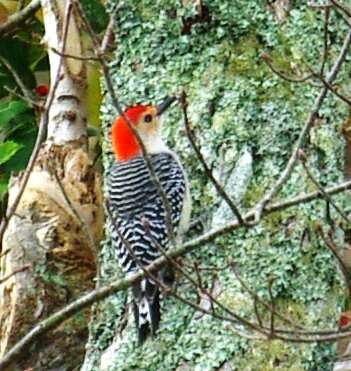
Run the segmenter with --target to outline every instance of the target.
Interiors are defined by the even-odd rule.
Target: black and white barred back
[[[133,273],[139,270],[138,264],[148,265],[161,255],[160,248],[167,250],[169,244],[163,203],[155,185],[151,179],[149,171],[143,157],[136,157],[130,161],[116,162],[112,167],[108,179],[107,186],[109,202],[109,207],[113,217],[111,225],[111,235],[113,244],[116,249],[120,265],[126,273]],[[173,229],[176,236],[182,214],[183,206],[186,195],[186,180],[182,169],[176,158],[169,153],[150,154],[150,159],[157,177],[168,200],[171,210],[171,218]],[[150,331],[154,335],[159,325],[160,318],[159,289],[150,279],[145,279],[133,287],[134,305],[134,313],[139,336],[139,343],[143,342]],[[170,273],[168,279],[172,279]]]

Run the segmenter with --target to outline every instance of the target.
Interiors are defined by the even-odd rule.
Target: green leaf
[[[3,88],[3,87],[7,86],[6,87],[13,89],[16,87],[16,84],[13,78],[10,74],[8,70],[2,65],[0,63],[0,98],[8,94],[8,91]]]
[[[13,141],[7,141],[3,143],[0,143],[0,165],[6,162],[13,157],[16,153],[22,146],[19,144]]]
[[[23,84],[30,90],[34,89],[36,84],[35,77],[32,70],[30,68],[30,64],[28,56],[30,48],[29,44],[17,39],[11,38],[2,38],[0,41],[0,55],[7,60],[11,67],[17,74],[21,79]],[[1,73],[1,80],[7,81],[11,82],[8,84],[10,88],[16,87],[18,85],[14,80],[13,75],[6,67],[2,66],[0,71]],[[3,86],[0,86],[0,97],[8,94],[8,93]]]
[[[23,129],[14,134],[17,134],[10,137],[15,140],[20,146],[20,148],[16,154],[8,161],[2,167],[3,171],[8,173],[15,172],[23,170],[26,166],[32,152],[36,138],[37,134],[37,128],[30,127],[32,128]]]
[[[108,19],[109,19],[104,6],[100,3],[102,2],[98,0],[82,0],[81,2],[89,21],[95,32],[101,32],[107,27]]]
[[[28,107],[26,103],[22,101],[18,100],[19,101],[12,101],[0,104],[0,127],[4,126],[17,116],[28,110]]]

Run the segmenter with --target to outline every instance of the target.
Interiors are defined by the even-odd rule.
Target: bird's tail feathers
[[[159,327],[160,319],[160,294],[159,289],[156,284],[147,279],[144,279],[139,283],[133,286],[133,304],[135,320],[138,333],[138,341],[141,346],[150,334],[154,336]]]

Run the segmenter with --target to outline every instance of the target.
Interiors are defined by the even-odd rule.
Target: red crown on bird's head
[[[155,143],[158,143],[158,119],[155,117],[159,117],[171,104],[177,100],[177,98],[173,96],[167,96],[162,103],[156,106],[150,105],[136,105],[125,110],[124,115],[119,116],[115,121],[112,128],[112,145],[117,161],[125,161],[141,154],[141,148],[134,134],[127,121],[134,125],[139,124],[137,128],[139,134],[146,134],[147,137],[155,137]]]
[[[115,121],[112,127],[112,145],[115,156],[118,161],[124,161],[136,156],[141,153],[141,149],[134,134],[130,128],[124,117],[121,114]],[[146,111],[152,107],[149,105],[137,105],[128,108],[123,112],[127,119],[129,119],[130,123],[134,124],[138,123],[142,115]]]
[[[137,106],[130,107],[126,109],[124,113],[127,118],[134,124],[138,122],[142,114],[150,108],[152,107],[148,105],[135,105]],[[124,119],[121,115],[118,119],[124,120]]]

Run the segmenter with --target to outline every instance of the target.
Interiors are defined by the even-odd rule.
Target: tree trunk
[[[82,55],[82,46],[76,17],[68,1],[60,0],[52,1],[42,0],[46,35],[45,40],[48,45],[51,70],[51,90],[59,78],[53,101],[49,111],[46,142],[42,146],[27,185],[15,214],[11,219],[3,240],[3,255],[1,259],[2,284],[0,290],[0,357],[4,354],[36,323],[94,286],[93,279],[96,272],[96,246],[102,235],[103,217],[99,176],[95,171],[88,156],[88,146],[85,109],[82,104],[86,86],[86,74],[84,62],[74,59],[62,58],[50,48],[61,50],[64,44],[66,54]],[[32,346],[30,350],[7,369],[13,370],[31,368],[36,370],[73,369],[82,362],[88,332],[87,327],[89,311],[87,310],[77,315],[43,337]],[[9,205],[17,194],[20,179],[14,179],[10,191]],[[67,34],[66,44],[63,40],[66,28]],[[69,26],[65,26],[69,19]]]
[[[348,117],[343,124],[342,131],[343,136],[345,140],[344,159],[344,174],[346,180],[350,179],[351,175],[351,110]],[[351,229],[349,228],[345,230],[345,243],[344,248],[342,252],[344,263],[349,272],[351,272]],[[337,352],[339,356],[348,358],[351,353],[351,338],[345,338],[338,341],[337,346]],[[347,359],[345,360],[337,361],[334,366],[334,371],[345,371],[350,370],[351,366],[351,361]],[[351,321],[351,308],[349,307],[346,312],[341,313],[340,318],[340,322],[345,321],[344,326],[349,326]],[[347,294],[351,295],[351,293]]]

